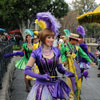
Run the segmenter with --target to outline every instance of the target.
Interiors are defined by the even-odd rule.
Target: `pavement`
[[[14,73],[14,77],[13,75],[14,78],[11,89],[11,100],[26,100],[27,94],[28,94],[25,90],[24,76],[24,71],[23,71],[16,69]]]
[[[92,66],[89,70],[89,74],[90,78],[86,79],[84,79],[82,85],[81,100],[100,100],[100,78],[96,77],[98,76],[96,75],[100,73],[100,70],[97,69],[97,66]],[[26,98],[28,94],[25,90],[24,75],[24,71],[16,69],[14,70],[13,81],[11,89],[11,100],[26,100]],[[33,84],[34,84],[33,80],[32,83]]]
[[[11,88],[11,100],[26,100],[27,94],[29,94],[25,91],[25,87],[24,76],[24,72],[25,71],[21,70],[15,68],[13,76],[13,80]],[[21,59],[21,57],[16,57],[16,61],[17,60]],[[14,63],[15,63],[15,62],[14,61]]]
[[[100,74],[100,70],[97,69],[97,66],[92,66],[89,70],[89,74],[90,78],[86,79],[88,80],[84,79],[82,85],[82,89],[81,96],[82,100],[100,100],[100,76],[98,79],[97,75]]]

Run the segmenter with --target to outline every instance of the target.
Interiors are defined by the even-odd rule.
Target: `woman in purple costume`
[[[80,41],[79,45],[82,49],[90,58],[90,59],[93,58],[94,60],[95,63],[96,61],[97,60],[93,54],[93,53],[88,50],[88,47],[84,41],[85,35],[85,30],[84,29],[81,25],[77,27],[76,31],[80,36]],[[80,67],[83,74],[84,70],[86,70],[90,68],[90,63],[85,59],[79,56],[79,59]]]
[[[35,77],[36,79],[35,83],[32,88],[27,98],[27,100],[68,100],[68,96],[69,96],[70,89],[66,83],[62,80],[60,78],[57,73],[57,71],[61,73],[62,74],[64,74],[69,77],[73,77],[75,75],[72,72],[64,70],[61,63],[60,56],[60,52],[57,48],[53,47],[52,47],[54,40],[54,33],[51,29],[47,28],[43,30],[40,33],[40,41],[42,42],[42,46],[32,52],[31,56],[29,60],[25,69],[25,74],[27,74],[31,76],[31,77]],[[39,71],[41,73],[37,74],[35,73],[30,70],[35,62],[38,65]]]

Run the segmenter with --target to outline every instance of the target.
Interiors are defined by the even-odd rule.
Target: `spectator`
[[[100,44],[99,42],[96,53],[98,64],[98,70],[100,70]]]

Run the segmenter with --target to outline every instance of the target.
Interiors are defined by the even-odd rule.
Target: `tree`
[[[0,11],[2,15],[3,19],[3,21],[8,22],[8,24],[14,25],[15,24],[19,27],[22,32],[23,32],[24,29],[29,28],[31,27],[32,23],[35,18],[36,13],[40,11],[44,11],[42,10],[46,11],[47,10],[46,7],[50,2],[50,0],[46,0],[44,1],[42,0],[40,3],[40,0],[2,0],[0,3],[0,5],[2,8]],[[45,6],[40,6],[43,5]]]
[[[76,0],[72,2],[72,6],[73,10],[75,10],[79,12],[79,15],[83,14],[89,11],[93,11],[93,9],[95,9],[97,5],[95,1],[96,0]],[[94,23],[86,24],[88,23],[84,24],[83,25],[85,29],[86,35],[86,37],[91,37],[98,38],[99,36],[100,30],[99,32],[100,27],[99,24]]]
[[[77,11],[71,11],[67,13],[67,16],[63,16],[65,17],[60,20],[62,25],[61,30],[61,34],[65,34],[63,30],[65,29],[69,29],[70,32],[75,32],[76,29],[78,25],[78,23],[76,19],[77,15],[78,17],[79,15]]]
[[[55,15],[55,17],[60,18],[65,17],[63,16],[67,15],[67,13],[69,10],[68,4],[63,0],[53,0],[53,2],[51,2],[50,6],[48,8],[51,13]]]
[[[3,23],[5,23],[4,25],[8,24],[7,25],[6,27],[9,28],[9,27],[14,28],[17,26],[21,31],[22,32],[25,30],[23,29],[29,28],[31,27],[36,17],[36,13],[40,12],[49,11],[55,15],[56,15],[57,18],[63,17],[68,11],[68,5],[63,1],[65,0],[0,0],[0,5],[1,9],[0,10],[0,14],[2,17]]]
[[[76,1],[72,1],[72,7],[74,10],[78,10],[80,15],[81,14],[82,14],[93,9],[93,8],[98,5],[96,4],[95,0],[74,0]]]
[[[100,36],[100,24],[96,23],[87,24],[89,23],[83,25],[86,31],[86,36],[88,37],[92,37],[98,39]]]

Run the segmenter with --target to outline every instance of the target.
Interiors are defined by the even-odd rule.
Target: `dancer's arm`
[[[51,77],[47,74],[41,75],[33,72],[31,69],[34,64],[36,60],[36,57],[35,52],[32,52],[32,54],[25,68],[24,73],[32,77],[36,78],[45,79],[49,79]]]
[[[94,62],[98,60],[97,59],[92,52],[89,52],[89,54],[94,60]]]
[[[80,56],[86,59],[91,65],[95,65],[96,64],[92,62],[92,61],[86,53],[79,47],[79,48],[78,52]]]
[[[62,65],[61,62],[61,58],[59,56],[59,62],[57,66],[57,69],[59,73],[64,74],[69,77],[74,77],[74,73],[73,73],[70,71],[65,70]]]

